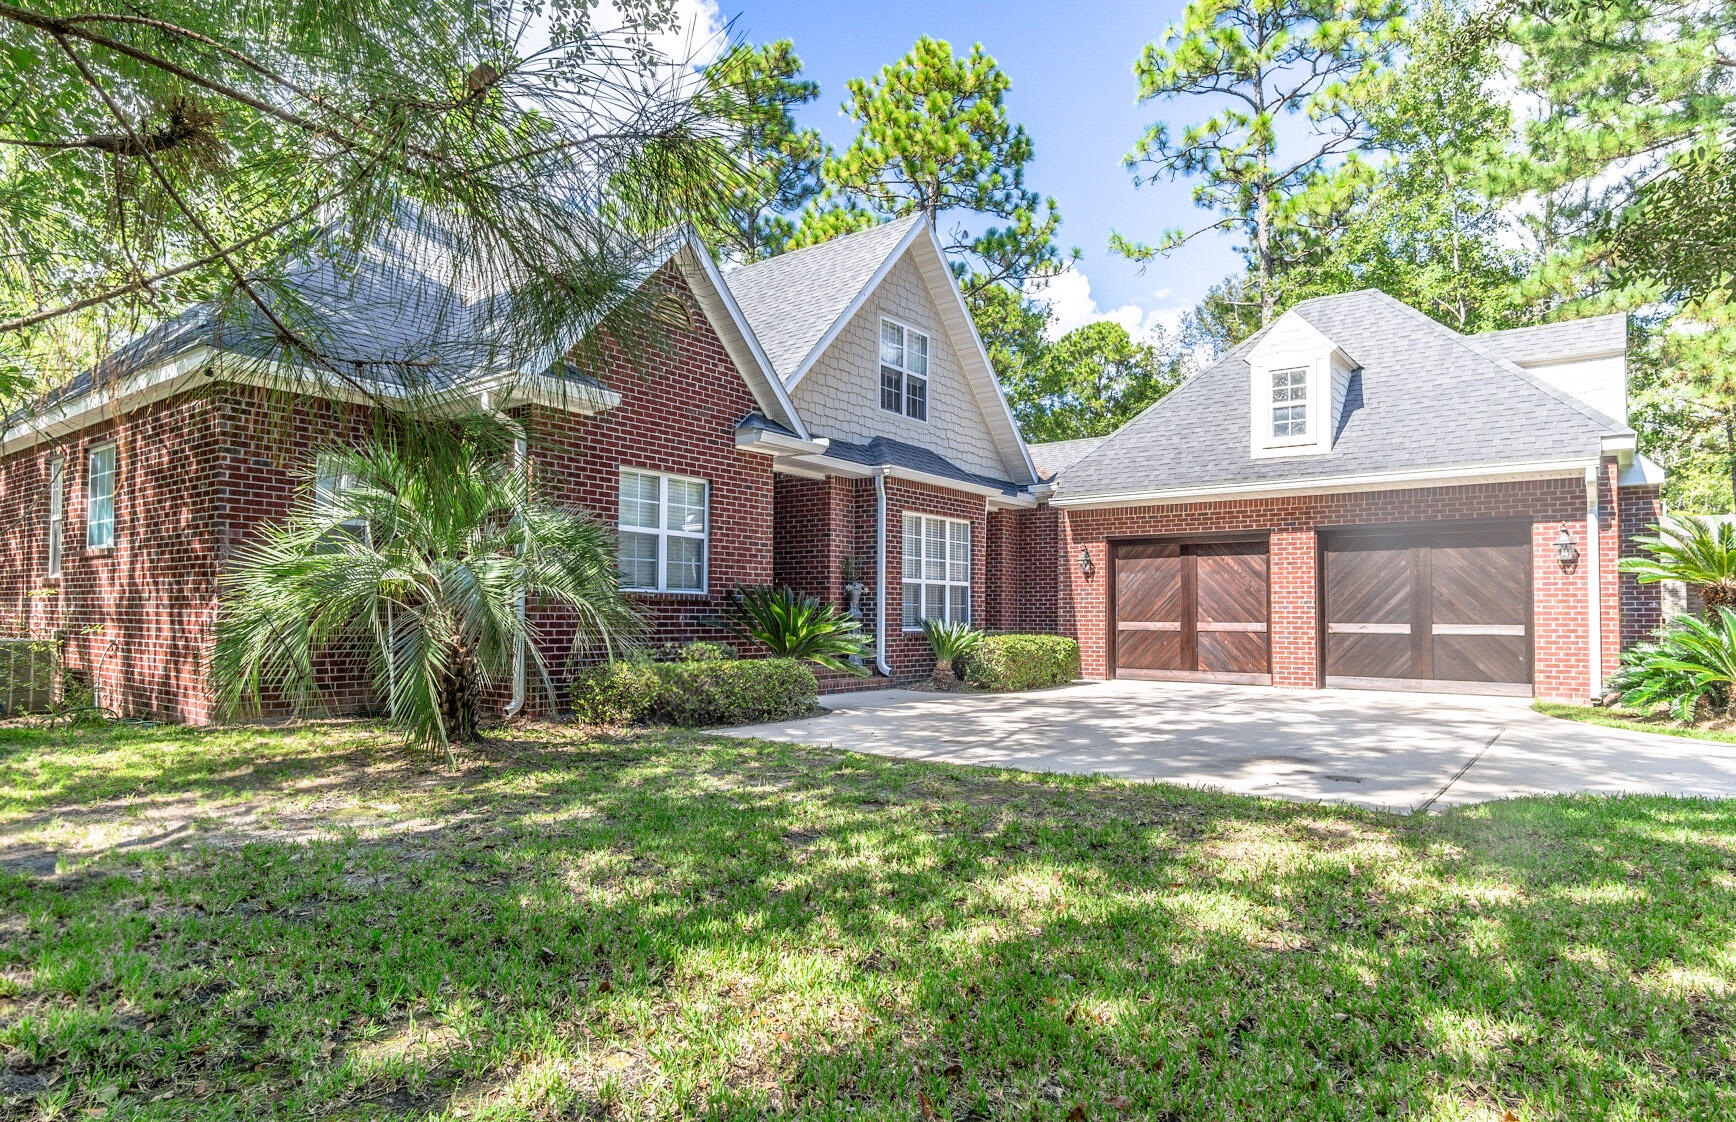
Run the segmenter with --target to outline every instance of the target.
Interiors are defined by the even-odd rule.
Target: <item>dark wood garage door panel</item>
[[[1327,589],[1326,648],[1328,673],[1341,676],[1404,678],[1414,676],[1412,635],[1414,570],[1413,549],[1393,539],[1363,539],[1335,543],[1325,552],[1324,571]]]
[[[1265,675],[1269,673],[1267,623],[1269,592],[1267,548],[1264,543],[1244,542],[1191,546],[1197,592],[1195,619],[1198,671],[1213,673]]]
[[[1324,666],[1328,685],[1408,684],[1415,688],[1485,685],[1499,692],[1527,692],[1531,681],[1530,530],[1525,525],[1501,527],[1412,529],[1399,534],[1377,527],[1330,536],[1323,551],[1326,636]]]
[[[1126,546],[1117,550],[1115,562],[1117,611],[1116,620],[1116,665],[1138,670],[1174,670],[1183,668],[1181,641],[1183,609],[1182,564],[1180,546],[1172,544]]]
[[[1117,675],[1269,682],[1269,589],[1267,548],[1264,541],[1120,544],[1115,549],[1114,635],[1115,669]]]

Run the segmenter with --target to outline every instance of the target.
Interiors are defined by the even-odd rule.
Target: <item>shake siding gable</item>
[[[928,286],[907,251],[790,393],[796,408],[813,433],[861,444],[880,435],[931,449],[969,471],[996,478],[1007,478],[1009,474],[962,370],[958,346],[944,328]],[[882,317],[929,335],[928,421],[919,421],[880,408],[879,340]]]

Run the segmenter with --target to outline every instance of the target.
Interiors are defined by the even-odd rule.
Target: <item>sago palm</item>
[[[1736,525],[1699,517],[1682,517],[1651,527],[1653,534],[1636,536],[1635,541],[1647,554],[1621,559],[1621,571],[1633,574],[1642,584],[1664,580],[1678,580],[1695,588],[1709,609],[1727,605],[1736,606]]]
[[[984,633],[975,629],[963,621],[946,621],[938,619],[924,619],[921,625],[936,661],[933,677],[938,684],[946,685],[955,681],[955,668],[957,660],[966,656],[979,645],[985,637]]]
[[[1720,605],[1709,622],[1690,615],[1679,616],[1651,642],[1641,644],[1624,655],[1622,667],[1610,682],[1623,704],[1643,711],[1663,704],[1681,721],[1692,721],[1699,702],[1704,698],[1712,708],[1729,716],[1736,705],[1736,611]]]
[[[636,610],[619,589],[614,535],[593,517],[540,500],[511,462],[509,441],[455,429],[448,440],[419,433],[413,445],[391,436],[322,457],[321,477],[344,479],[341,488],[321,487],[283,525],[269,528],[225,576],[213,670],[221,701],[231,713],[270,698],[302,710],[319,696],[318,670],[335,653],[365,653],[370,675],[393,724],[412,741],[452,756],[451,744],[476,740],[483,692],[506,681],[518,645],[552,703],[554,695],[535,617],[521,620],[517,601],[559,606],[573,618],[573,646],[610,651],[641,630]]]
[[[864,677],[869,671],[847,660],[867,655],[870,647],[858,621],[814,597],[786,588],[761,587],[743,588],[734,595],[732,617],[711,622],[736,635],[764,643],[775,657],[810,661],[827,669]]]

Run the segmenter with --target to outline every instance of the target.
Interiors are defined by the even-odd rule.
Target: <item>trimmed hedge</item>
[[[641,655],[596,664],[583,670],[573,683],[570,692],[571,705],[579,719],[592,724],[607,725],[631,724],[644,718],[649,712],[657,690],[656,670],[650,660]]]
[[[968,684],[981,689],[998,692],[1043,688],[1067,684],[1078,676],[1080,669],[1080,650],[1076,640],[1059,636],[1031,634],[1001,634],[987,636],[970,651],[963,661],[962,676]]]
[[[659,664],[654,668],[659,687],[650,709],[651,718],[686,727],[731,726],[804,716],[816,705],[818,688],[814,674],[804,665],[791,659],[753,659]]]
[[[571,686],[571,704],[579,719],[593,724],[620,725],[648,719],[688,727],[728,726],[805,716],[817,703],[818,684],[811,670],[798,662],[786,659],[710,660],[656,663],[640,656],[600,664],[584,670]]]

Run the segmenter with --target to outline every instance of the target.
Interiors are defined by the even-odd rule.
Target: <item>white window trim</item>
[[[965,592],[966,615],[963,622],[970,623],[974,618],[972,579],[977,545],[974,540],[974,527],[968,519],[958,519],[916,511],[905,511],[903,515],[903,546],[900,555],[901,596],[908,598],[910,585],[915,585],[923,590],[919,595],[926,596],[926,587],[933,586],[944,588],[943,601],[946,612],[951,613],[951,589],[962,588]],[[927,541],[922,523],[939,520],[946,528],[946,539],[950,546],[952,527],[959,525],[965,526],[967,547],[965,580],[961,582],[948,579],[934,580],[923,577],[915,578],[903,577],[903,564],[911,537],[909,529],[912,518],[918,521],[919,540]],[[903,625],[904,613],[901,603],[900,620],[901,630],[906,633],[921,633],[921,615],[919,609],[917,626]]]
[[[888,316],[880,316],[881,328],[875,339],[876,374],[875,383],[876,398],[882,412],[892,412],[909,420],[927,424],[932,411],[933,336],[931,332],[916,328],[905,322]],[[896,411],[886,408],[883,397],[882,369],[894,366],[884,361],[880,351],[884,326],[889,324],[898,327],[904,334],[904,363],[896,367],[900,374],[900,409]],[[925,351],[928,362],[927,373],[915,374],[908,365],[909,338],[913,333],[925,339]],[[920,419],[909,414],[909,381],[911,377],[920,378],[924,387],[924,414]]]
[[[621,590],[634,593],[679,596],[705,596],[709,590],[709,543],[711,487],[707,479],[622,465],[617,471],[617,502],[621,477],[629,473],[658,478],[657,527],[631,526],[622,523],[619,507],[617,511],[617,532],[656,536],[657,540],[656,586],[639,586],[622,583]],[[704,529],[698,533],[667,529],[667,518],[669,485],[671,481],[698,483],[704,490]],[[701,541],[700,586],[696,588],[669,588],[667,572],[668,538],[682,538]]]
[[[64,455],[55,455],[50,462],[50,483],[48,531],[48,549],[46,577],[57,578],[62,575],[64,558],[65,486],[65,473],[66,459]]]
[[[1282,447],[1314,443],[1316,439],[1313,427],[1319,419],[1314,404],[1316,395],[1313,391],[1316,373],[1311,363],[1271,367],[1266,373],[1265,443],[1269,447]],[[1281,374],[1302,374],[1303,397],[1299,400],[1293,399],[1281,405],[1273,399],[1274,381]],[[1279,408],[1299,406],[1304,409],[1303,432],[1280,436],[1276,434],[1276,413]]]
[[[115,441],[105,441],[89,447],[86,453],[86,550],[113,550],[118,534],[119,456]],[[101,543],[93,542],[90,537],[97,524],[94,515],[96,511],[96,496],[94,492],[94,460],[103,450],[111,454],[111,465],[109,484],[110,489],[106,499],[109,505],[109,540]]]

